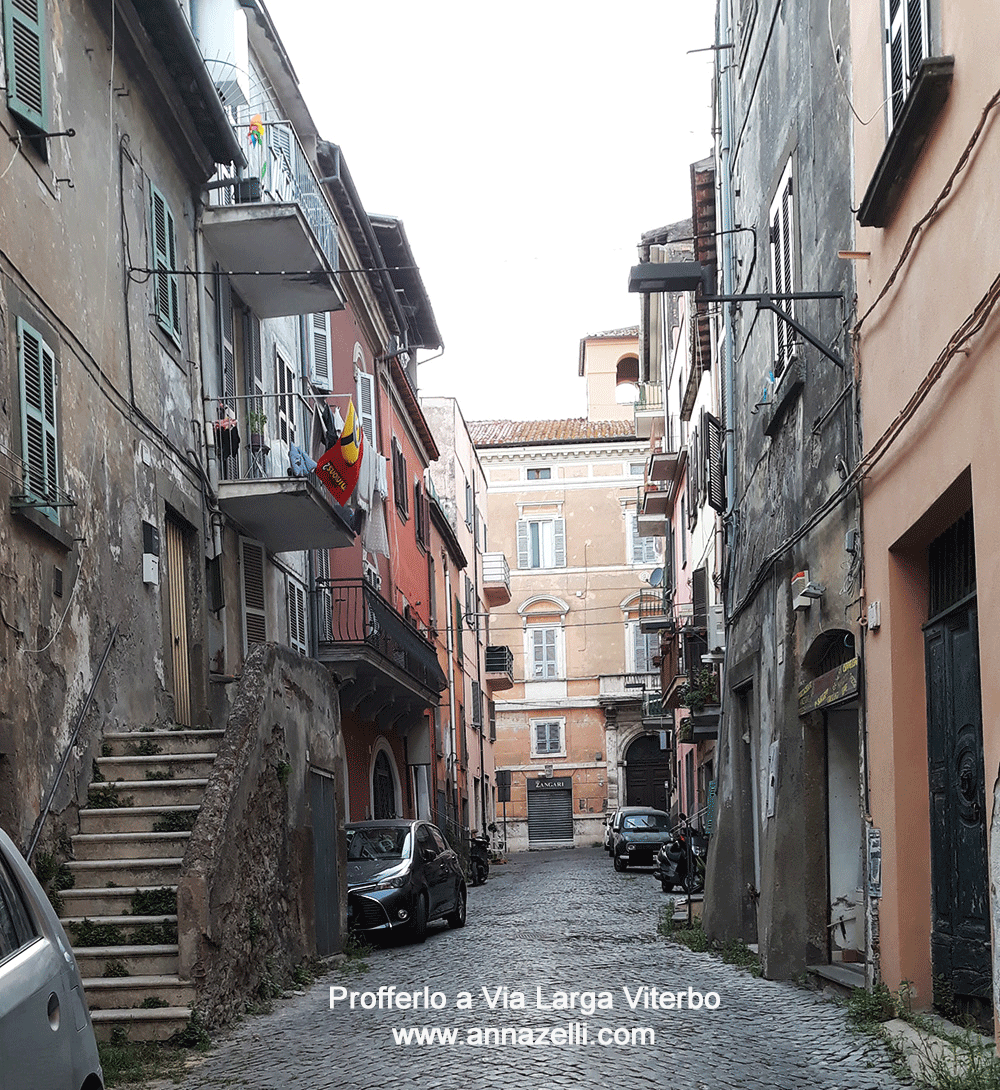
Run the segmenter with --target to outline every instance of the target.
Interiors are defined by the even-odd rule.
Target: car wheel
[[[446,917],[447,922],[451,928],[460,928],[464,926],[466,922],[467,908],[467,896],[464,886],[460,886],[457,891],[456,909]]]
[[[411,923],[411,932],[412,940],[417,943],[423,943],[427,935],[428,912],[427,894],[421,893],[417,899]]]
[[[619,872],[624,872],[628,866],[628,860],[627,856],[621,855],[614,855],[614,869]]]

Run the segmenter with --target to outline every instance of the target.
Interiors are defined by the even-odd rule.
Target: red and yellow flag
[[[345,505],[353,492],[359,478],[363,453],[364,434],[352,400],[349,405],[344,425],[339,440],[318,460],[315,472],[339,504]]]

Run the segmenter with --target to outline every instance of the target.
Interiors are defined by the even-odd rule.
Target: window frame
[[[795,292],[799,281],[796,214],[794,156],[789,156],[783,168],[769,210],[768,230],[769,266],[772,294],[783,294]],[[791,360],[796,334],[792,327],[772,311],[772,326],[774,351],[773,378],[776,382]],[[794,300],[780,301],[781,308],[790,318],[795,316]]]
[[[529,719],[529,725],[531,733],[531,751],[530,755],[532,759],[546,759],[554,757],[563,757],[567,756],[566,745],[566,717],[538,717]],[[538,747],[538,732],[543,726],[546,730],[546,741],[544,750]],[[557,746],[553,749],[552,740],[552,727],[558,733]]]
[[[638,531],[638,510],[631,508],[626,511],[628,518],[627,523],[628,531],[627,546],[629,562],[633,567],[656,566],[661,560],[659,544],[659,538],[641,536]]]
[[[566,558],[565,519],[560,516],[547,515],[533,518],[522,518],[518,520],[517,529],[518,568],[525,570],[543,570],[567,567]],[[543,527],[551,528],[545,532],[551,532],[550,548],[546,548],[546,543],[542,539]],[[532,526],[538,526],[537,553],[533,539]],[[547,554],[551,554],[551,563],[546,563]],[[537,557],[537,563],[532,562]]]
[[[525,628],[525,681],[530,682],[564,680],[566,675],[563,640],[563,625],[559,623],[543,622],[545,623],[528,623]],[[541,649],[543,654],[540,662],[536,659],[537,637],[552,632],[552,646],[550,655],[545,645]],[[538,672],[539,663],[543,668],[543,673]]]
[[[928,0],[895,0],[896,10],[895,17],[892,12],[894,0],[883,0],[882,11],[884,26],[884,62],[887,132],[892,132],[900,118],[921,62],[931,55],[930,44],[930,16]],[[914,28],[912,22],[914,12],[919,20],[919,55],[914,54],[912,37]],[[900,49],[899,81],[897,86],[893,63],[894,44],[898,40]]]
[[[653,665],[653,658],[660,656],[659,632],[642,632],[640,620],[636,618],[628,618],[625,623],[626,630],[625,659],[627,668],[626,672],[638,674],[649,673],[656,673],[658,668]],[[646,664],[642,665],[639,654],[639,646],[641,642],[645,649]]]

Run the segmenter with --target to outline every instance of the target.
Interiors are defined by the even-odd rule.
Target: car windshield
[[[665,814],[647,813],[649,814],[638,814],[627,816],[624,821],[624,827],[627,829],[643,831],[670,831],[670,818]]]
[[[410,855],[410,830],[408,826],[381,828],[350,828],[346,830],[348,849],[348,861],[369,860],[384,860],[389,861],[407,859]]]

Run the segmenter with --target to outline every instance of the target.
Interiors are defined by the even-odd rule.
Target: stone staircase
[[[102,757],[95,759],[95,779],[89,787],[89,806],[80,811],[80,832],[72,837],[74,861],[68,864],[76,882],[62,893],[62,922],[73,944],[98,1039],[108,1040],[119,1027],[132,1040],[164,1040],[187,1024],[195,997],[194,985],[178,977],[176,891],[182,861],[223,730],[168,729],[120,732],[105,735]]]

